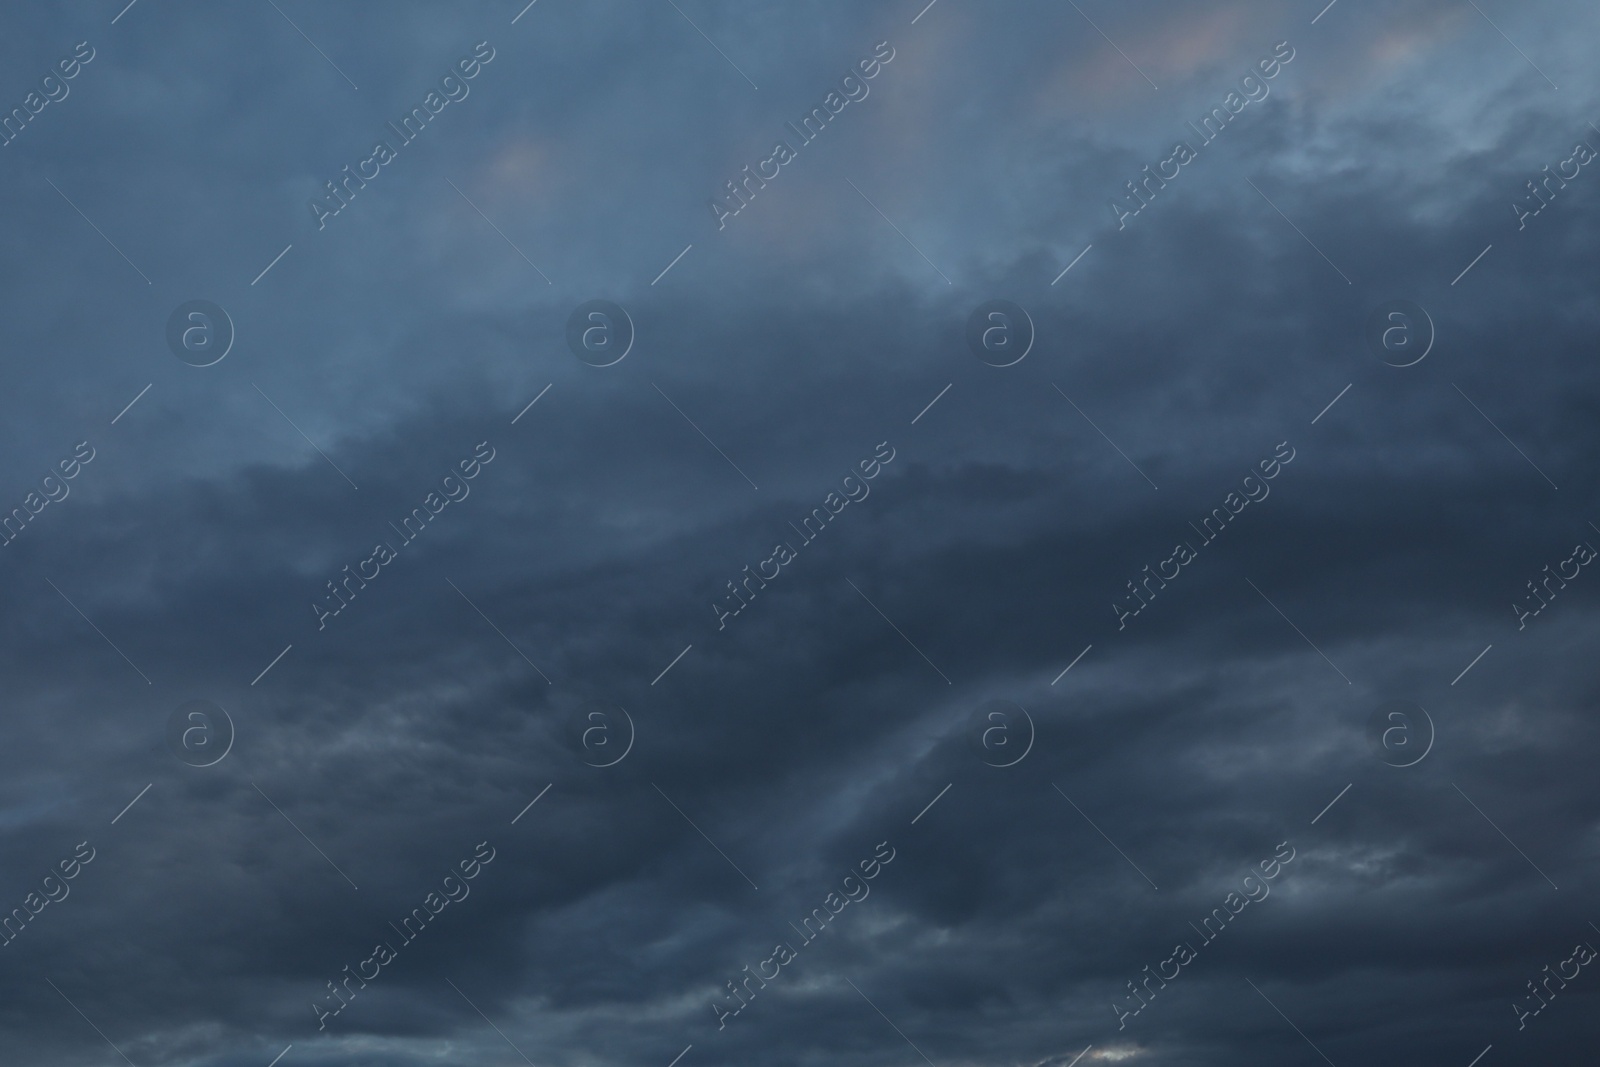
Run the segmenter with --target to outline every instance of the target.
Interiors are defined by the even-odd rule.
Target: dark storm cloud
[[[1594,798],[1586,570],[1520,631],[1511,603],[1591,529],[1595,304],[1584,271],[1596,221],[1585,169],[1521,232],[1507,205],[1586,133],[1581,9],[1488,12],[1562,87],[1554,91],[1478,13],[1426,2],[1381,13],[1317,5],[1084,8],[1127,58],[1070,8],[852,10],[582,9],[552,3],[401,9],[176,8],[147,0],[124,12],[8,18],[6,100],[83,38],[97,57],[0,158],[12,216],[5,500],[18,504],[80,439],[97,457],[2,550],[13,608],[0,623],[10,709],[0,816],[9,909],[86,839],[96,858],[4,949],[8,1059],[26,1063],[121,1062],[155,1065],[307,1064],[513,1062],[558,1063],[783,1061],[953,1063],[1083,1063],[1320,1062],[1285,1015],[1334,1062],[1401,1063],[1505,1053],[1559,1060],[1584,1046],[1585,974],[1519,1032],[1510,1003],[1588,937]],[[881,39],[896,58],[722,233],[705,203]],[[1215,143],[1120,232],[1106,204],[1283,39],[1297,55]],[[496,58],[320,232],[306,202],[482,39]],[[1120,630],[1116,604],[1284,441],[1294,460]],[[173,306],[199,296],[227,306],[240,336],[227,360],[201,371],[172,359],[161,334]],[[1426,305],[1439,331],[1428,360],[1396,370],[1365,350],[1362,321],[1393,296]],[[1039,340],[1016,367],[983,366],[962,341],[969,310],[998,295],[1029,308]],[[626,360],[602,371],[566,351],[566,315],[597,295],[626,304],[639,336]],[[175,761],[162,737],[169,712],[190,698],[219,702],[239,731],[228,758],[206,769]],[[1385,767],[1368,747],[1368,716],[1388,698],[1425,706],[1438,739],[1417,767]],[[1026,707],[1038,734],[1016,767],[986,767],[971,749],[975,710],[992,698]],[[1283,841],[1296,857],[1212,944],[1195,928]],[[483,441],[495,456],[410,544],[392,529]],[[585,765],[588,701],[627,708],[635,747],[612,768]],[[793,528],[884,441],[895,457],[809,544]],[[410,943],[395,928],[482,841],[496,856]],[[321,1032],[311,1004],[387,939],[397,955]],[[713,605],[781,541],[796,555],[722,630]],[[396,553],[320,630],[313,604],[383,541]],[[1185,940],[1197,956],[1119,1031],[1117,1005]],[[783,941],[796,956],[719,1029],[717,1008]],[[884,841],[896,857],[836,916],[825,900]],[[819,908],[833,917],[813,942],[795,927]]]

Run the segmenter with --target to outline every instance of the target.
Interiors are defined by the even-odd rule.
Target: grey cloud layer
[[[147,0],[126,11],[7,14],[5,100],[85,38],[97,57],[0,159],[12,215],[1,499],[19,501],[82,438],[98,455],[1,555],[12,607],[0,620],[10,743],[0,751],[0,900],[19,902],[83,839],[99,850],[70,891],[0,952],[9,1063],[121,1062],[46,977],[137,1065],[295,1064],[521,1062],[462,993],[537,1064],[739,1062],[882,1064],[917,1059],[873,1005],[937,1064],[1066,1064],[1088,1044],[1143,1065],[1321,1061],[1246,978],[1337,1063],[1410,1064],[1490,1053],[1571,1063],[1592,1041],[1586,973],[1519,1033],[1511,1007],[1542,968],[1593,938],[1595,617],[1581,576],[1523,633],[1508,605],[1595,521],[1591,170],[1518,233],[1509,202],[1600,115],[1581,49],[1595,15],[1560,2],[1487,12],[1562,88],[1553,91],[1481,17],[1452,5],[1305,5],[1083,6],[1161,89],[1155,90],[1069,6],[877,8],[824,5],[798,12],[679,5],[761,88],[754,91],[674,9],[491,6],[283,9],[361,88],[357,92],[273,9],[172,8]],[[720,234],[704,200],[880,39],[897,48],[892,66]],[[323,233],[305,204],[354,152],[481,39],[497,58]],[[1281,39],[1297,57],[1185,175],[1119,233],[1104,202]],[[897,458],[735,625],[715,626],[723,585],[885,439]],[[309,605],[483,439],[495,461],[323,632]],[[484,839],[498,857],[322,1034],[310,1005]],[[1110,604],[1284,440],[1294,464],[1123,631]],[[1119,1032],[1113,1006],[1283,840],[1298,852],[1271,889]],[[896,860],[724,1030],[711,1007],[882,840]],[[1439,326],[1436,352],[1412,369],[1384,367],[1361,344],[1365,314],[1396,295],[1424,303]],[[240,332],[235,352],[205,371],[174,361],[160,332],[173,305],[198,296],[224,304]],[[597,296],[626,304],[640,336],[626,361],[600,371],[572,358],[561,333],[572,306]],[[168,712],[195,697],[226,706],[239,730],[230,758],[203,771],[174,761],[161,740]],[[1028,307],[1040,339],[1017,367],[983,366],[961,340],[967,312],[997,295]],[[1367,748],[1367,716],[1391,697],[1428,708],[1437,746],[1416,768],[1385,767]],[[992,697],[1020,702],[1038,727],[1030,757],[1002,771],[972,756],[971,712]],[[603,771],[581,761],[573,722],[591,699],[625,706],[638,732],[629,758]],[[149,286],[43,179],[49,177],[155,282]],[[270,396],[361,488],[350,487],[251,386]],[[950,286],[844,180],[851,179],[951,280]]]

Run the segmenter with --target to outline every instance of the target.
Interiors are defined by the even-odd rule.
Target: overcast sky
[[[32,1067],[732,1067],[1027,1067],[1577,1063],[1593,1055],[1600,937],[1598,585],[1595,239],[1600,238],[1600,9],[1568,0],[891,1],[753,5],[720,0],[507,0],[437,4],[88,0],[0,11],[1,509],[0,1061]]]

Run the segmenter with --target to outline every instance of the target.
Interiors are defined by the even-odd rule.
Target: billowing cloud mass
[[[1586,1063],[1595,1042],[1599,601],[1595,248],[1600,232],[1600,10],[1577,2],[1272,0],[744,4],[713,0],[420,4],[95,2],[3,14],[0,508],[5,742],[0,759],[0,1062],[46,1067],[438,1067],[442,1065],[996,1067]]]

